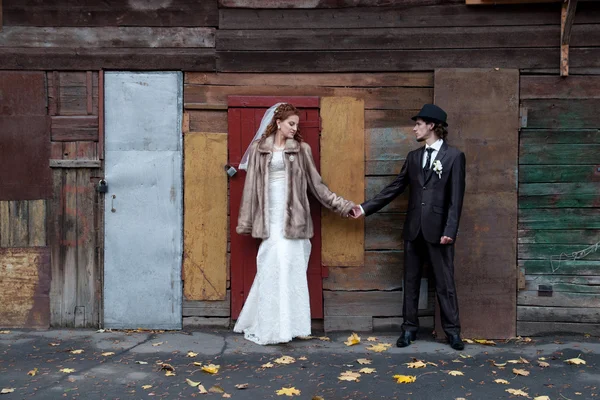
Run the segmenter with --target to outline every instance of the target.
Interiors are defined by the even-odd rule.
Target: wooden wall
[[[531,335],[556,331],[599,335],[600,331],[600,222],[600,120],[598,112],[600,93],[600,76],[586,77],[572,76],[566,79],[555,76],[522,76],[520,94],[522,106],[527,110],[526,126],[521,130],[519,168],[519,228],[518,251],[519,264],[524,278],[518,297],[518,319],[517,330],[519,335]],[[591,254],[578,259],[559,255],[582,251],[588,248]],[[594,243],[597,248],[589,249]]]

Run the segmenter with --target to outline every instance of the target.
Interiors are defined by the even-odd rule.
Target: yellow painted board
[[[227,134],[188,132],[184,138],[184,250],[183,269],[184,293],[186,300],[224,300],[226,296],[227,274],[227,197],[228,180],[223,167],[227,161]]]
[[[333,192],[358,204],[364,201],[365,186],[364,182],[365,170],[364,154],[365,149],[364,138],[364,100],[347,97],[322,97],[321,104],[322,130],[321,135],[321,172],[324,181]],[[323,209],[322,216],[322,263],[326,266],[364,266],[364,219],[343,219],[328,210]]]

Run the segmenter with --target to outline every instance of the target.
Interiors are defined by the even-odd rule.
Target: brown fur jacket
[[[354,204],[330,191],[317,171],[312,155],[310,146],[304,142],[300,143],[293,139],[288,139],[285,144],[284,159],[287,181],[287,210],[284,223],[284,237],[291,239],[307,239],[313,237],[313,226],[307,193],[307,186],[318,201],[327,208],[345,217],[347,216]],[[269,237],[268,202],[269,163],[271,159],[274,134],[264,140],[254,142],[249,156],[248,167],[236,231],[240,234],[250,235],[255,238],[265,239]]]

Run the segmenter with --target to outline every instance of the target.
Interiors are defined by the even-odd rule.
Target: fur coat
[[[284,225],[284,236],[289,239],[310,239],[313,235],[313,224],[311,216],[307,192],[308,188],[316,199],[325,207],[341,215],[345,218],[355,204],[350,201],[346,200],[332,192],[323,181],[316,168],[312,155],[310,146],[304,142],[300,143],[293,139],[287,139],[284,150],[284,160],[287,183],[287,202]],[[272,150],[274,139],[274,134],[261,141],[253,142],[248,161],[248,167],[236,231],[240,234],[251,235],[255,238],[265,239],[269,237],[268,200],[269,164],[272,157]]]

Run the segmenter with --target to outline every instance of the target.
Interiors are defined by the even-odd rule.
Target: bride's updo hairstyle
[[[267,137],[276,133],[278,129],[277,124],[277,120],[284,121],[288,118],[293,115],[300,117],[299,111],[296,107],[288,103],[284,103],[279,105],[275,111],[273,117],[271,121],[267,127],[261,139],[261,141]],[[302,142],[302,137],[298,128],[293,138],[298,142]]]

